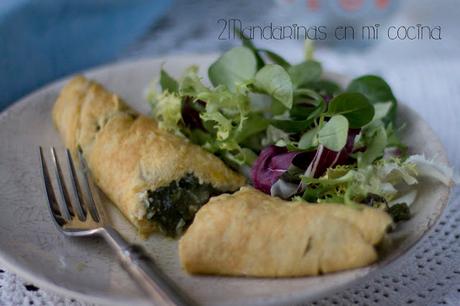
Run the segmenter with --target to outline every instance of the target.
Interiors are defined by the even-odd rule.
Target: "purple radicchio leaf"
[[[284,147],[279,147],[272,145],[262,150],[254,164],[251,170],[251,176],[254,187],[266,193],[269,193],[272,186],[290,166],[294,158],[302,152],[290,152]]]
[[[300,175],[303,174],[312,160],[315,154],[315,151],[305,151],[303,152],[299,152],[293,159],[290,166],[276,182],[271,186],[270,191],[271,196],[276,196],[285,199],[289,199],[300,191],[302,187],[301,182]]]
[[[358,129],[350,129],[345,147],[341,151],[337,152],[328,149],[320,145],[316,151],[310,152],[290,152],[284,147],[278,147],[273,145],[266,148],[260,153],[251,170],[251,176],[254,187],[273,196],[278,196],[286,199],[302,190],[302,185],[287,181],[282,179],[282,176],[288,169],[292,165],[298,168],[306,170],[305,175],[316,177],[321,176],[330,167],[346,164],[349,158],[349,154],[353,151],[354,140],[361,130]]]
[[[184,98],[181,113],[183,121],[186,127],[190,128],[191,130],[198,129],[205,130],[203,123],[200,117],[200,113],[197,107],[205,107],[206,103],[202,100],[198,100],[194,102],[192,97],[188,96]]]
[[[334,166],[347,164],[349,158],[349,154],[353,153],[353,147],[355,138],[359,133],[361,129],[349,129],[346,145],[342,150],[338,152],[330,150],[326,148],[322,145],[318,146],[316,153],[312,161],[308,167],[304,175],[307,176],[316,178],[322,176],[328,168],[334,167]]]

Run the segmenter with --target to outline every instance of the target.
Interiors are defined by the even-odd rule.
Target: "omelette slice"
[[[220,159],[182,138],[159,128],[155,121],[132,110],[116,95],[106,90],[100,85],[81,76],[77,76],[66,84],[55,103],[52,114],[54,122],[62,137],[66,146],[74,153],[81,150],[88,164],[96,183],[144,237],[157,230],[171,236],[179,235],[193,219],[195,212],[212,196],[236,190],[245,183],[245,178],[228,168]]]
[[[182,265],[188,273],[265,277],[283,277],[315,275],[365,266],[375,262],[378,257],[374,246],[382,240],[388,227],[392,222],[390,216],[381,210],[364,206],[358,209],[338,204],[311,204],[304,202],[288,202],[265,194],[251,187],[244,187],[232,195],[226,194],[212,198],[197,214],[194,221],[179,242],[179,254]]]

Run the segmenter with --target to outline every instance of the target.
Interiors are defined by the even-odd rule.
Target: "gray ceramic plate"
[[[50,85],[28,96],[0,115],[0,261],[5,267],[37,285],[62,294],[97,303],[127,305],[146,304],[147,300],[121,268],[102,240],[70,239],[58,233],[51,222],[46,209],[39,172],[37,146],[55,145],[62,148],[59,137],[52,124],[50,110],[62,85],[62,81]],[[401,226],[392,234],[393,245],[379,263],[369,267],[324,276],[287,279],[261,279],[188,276],[180,267],[177,254],[177,241],[154,235],[146,241],[141,241],[136,235],[132,227],[109,205],[110,214],[117,228],[132,242],[142,243],[163,269],[196,300],[205,305],[261,305],[289,303],[310,300],[329,293],[384,268],[394,259],[401,256],[422,237],[438,218],[447,202],[449,189],[436,183],[421,185],[419,197],[413,207],[415,217]],[[166,61],[166,68],[174,75],[180,75],[184,68],[192,63],[206,68],[215,56],[189,56],[154,60],[143,60],[113,65],[90,71],[86,75],[99,81],[123,97],[137,110],[147,112],[148,108],[143,98],[144,89],[151,79],[157,77],[162,63]],[[398,118],[408,124],[403,137],[413,152],[425,153],[429,157],[436,156],[438,160],[447,163],[446,155],[437,137],[425,122],[413,111],[401,105]],[[347,79],[333,76],[343,83]]]

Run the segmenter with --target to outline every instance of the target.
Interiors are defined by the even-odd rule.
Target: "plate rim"
[[[336,272],[339,273],[355,270],[362,270],[364,274],[343,284],[338,285],[329,290],[308,295],[299,294],[294,296],[287,295],[277,299],[271,299],[264,304],[267,305],[276,305],[288,302],[294,303],[301,302],[307,302],[324,297],[329,294],[338,292],[359,282],[363,282],[381,272],[383,267],[391,267],[414,251],[414,247],[433,230],[438,223],[442,215],[446,212],[446,208],[450,202],[451,192],[453,186],[449,186],[441,198],[441,204],[439,208],[439,214],[434,218],[430,219],[427,227],[418,238],[404,248],[398,256],[394,256],[365,267],[355,269]],[[67,81],[73,76],[79,74],[89,75],[96,74],[107,69],[138,64],[145,62],[166,62],[179,59],[187,60],[200,58],[207,60],[218,57],[219,53],[214,52],[199,54],[195,53],[179,54],[157,57],[142,57],[110,62],[78,71],[59,78],[44,85],[25,95],[0,112],[0,121],[6,120],[10,113],[15,112],[19,112],[24,108],[31,104],[31,99],[38,95],[43,94],[55,87],[60,86]],[[74,298],[87,302],[105,305],[126,305],[127,302],[139,305],[147,305],[148,301],[146,296],[141,296],[137,299],[114,300],[106,296],[89,295],[57,285],[43,275],[38,275],[30,272],[26,269],[18,264],[0,248],[0,264],[10,272],[15,273],[26,281],[33,283],[42,288],[64,297]],[[444,144],[428,122],[414,109],[403,103],[398,100],[400,107],[410,112],[423,121],[442,149],[441,161],[450,164]],[[327,75],[339,77],[348,81],[352,78],[347,75],[329,71],[325,71]]]

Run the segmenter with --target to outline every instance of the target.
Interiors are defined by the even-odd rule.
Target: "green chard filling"
[[[145,202],[147,213],[146,212],[147,219],[158,224],[160,231],[168,236],[175,237],[184,232],[187,227],[191,224],[197,211],[208,201],[210,197],[223,193],[208,183],[201,184],[196,176],[190,173],[178,180],[174,181],[167,186],[161,187],[153,191],[148,189]]]

